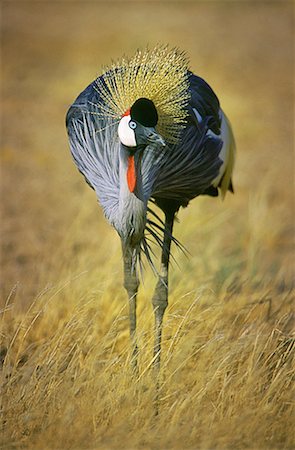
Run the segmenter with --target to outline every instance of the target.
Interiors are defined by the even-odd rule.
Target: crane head
[[[138,176],[138,164],[135,160],[140,161],[140,153],[147,147],[160,149],[165,146],[165,142],[161,135],[157,133],[155,128],[158,121],[158,114],[155,106],[153,102],[146,98],[139,98],[134,103],[131,108],[124,113],[119,123],[118,130],[119,139],[127,151],[127,170],[126,174],[128,187],[132,194],[135,190]]]
[[[138,98],[132,106],[131,108],[124,113],[119,123],[118,130],[119,139],[123,145],[132,149],[139,148],[143,148],[150,144],[158,147],[165,147],[165,142],[161,135],[157,133],[155,127],[158,121],[158,114],[154,104],[152,101],[146,98]]]

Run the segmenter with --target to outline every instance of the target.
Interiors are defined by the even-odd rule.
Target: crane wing
[[[189,76],[191,97],[189,107],[189,120],[179,143],[166,149],[161,161],[161,168],[153,186],[152,195],[155,199],[162,198],[178,201],[180,206],[186,206],[190,200],[199,195],[205,194],[217,196],[219,187],[223,197],[227,189],[232,189],[231,177],[234,161],[234,139],[228,120],[220,108],[218,99],[208,84],[202,79],[190,73]]]
[[[220,167],[222,163],[218,156],[222,147],[222,143],[221,139],[212,137],[206,134],[208,128],[205,123],[196,131],[196,127],[192,125],[187,127],[184,137],[179,145],[167,150],[161,162],[161,170],[158,171],[158,175],[152,194],[153,198],[167,198],[179,201],[180,205],[186,206],[190,200],[199,195],[203,194],[210,186],[214,178],[218,175]]]

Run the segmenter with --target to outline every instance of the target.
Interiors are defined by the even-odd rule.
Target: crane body
[[[152,300],[155,316],[154,366],[160,367],[161,339],[163,316],[168,303],[168,273],[171,243],[180,244],[173,235],[173,227],[175,216],[180,207],[185,207],[194,198],[200,195],[224,196],[228,190],[233,191],[231,176],[234,163],[235,145],[230,123],[220,107],[218,99],[209,85],[201,78],[195,75],[188,69],[186,57],[177,50],[159,47],[151,51],[139,52],[130,60],[125,59],[110,68],[87,87],[77,98],[69,109],[66,120],[71,150],[75,163],[87,182],[95,191],[99,202],[109,223],[115,228],[121,239],[124,269],[124,285],[128,295],[130,316],[130,333],[133,344],[132,363],[137,369],[136,316],[136,299],[139,286],[138,263],[144,253],[157,275],[158,279]],[[156,268],[149,242],[149,236],[162,248],[160,269]],[[163,222],[153,208],[154,203],[164,212]]]

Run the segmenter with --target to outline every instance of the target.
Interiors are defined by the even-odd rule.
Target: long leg
[[[164,313],[168,304],[168,276],[171,241],[175,212],[169,212],[165,213],[165,225],[161,261],[161,267],[159,277],[152,300],[155,317],[155,330],[154,353],[154,366],[158,372],[160,367],[161,349],[162,325]]]
[[[122,248],[123,252],[124,268],[124,286],[127,292],[129,301],[129,315],[130,331],[130,335],[132,346],[132,351],[131,364],[134,371],[137,376],[138,370],[137,362],[138,350],[136,334],[136,309],[137,295],[139,284],[135,266],[133,263],[133,248]]]

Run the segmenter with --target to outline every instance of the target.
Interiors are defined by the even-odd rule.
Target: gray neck
[[[120,153],[119,176],[120,185],[119,200],[118,220],[116,228],[123,242],[123,244],[135,247],[139,244],[143,236],[146,220],[146,213],[147,205],[143,193],[141,169],[141,158],[139,150],[136,152],[134,157],[137,177],[136,187],[133,193],[130,192],[127,182],[128,152],[121,144]]]

